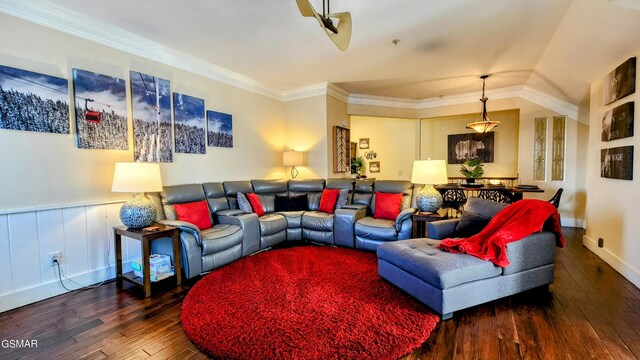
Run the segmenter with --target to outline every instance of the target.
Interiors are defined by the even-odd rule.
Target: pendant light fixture
[[[482,111],[481,118],[474,122],[467,124],[466,128],[474,130],[479,133],[485,133],[498,126],[501,123],[498,121],[493,121],[488,118],[487,114],[487,110],[486,103],[488,99],[485,95],[485,80],[491,75],[486,74],[479,77],[483,80],[482,93],[482,97],[480,100],[482,103]]]

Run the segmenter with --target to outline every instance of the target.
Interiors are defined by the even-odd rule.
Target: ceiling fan
[[[323,9],[322,14],[316,12],[309,1],[310,0],[296,0],[298,8],[304,17],[315,17],[330,38],[340,50],[344,51],[348,48],[351,36],[352,22],[350,12],[330,13],[330,0],[323,0]],[[334,23],[332,19],[338,19],[337,27]]]

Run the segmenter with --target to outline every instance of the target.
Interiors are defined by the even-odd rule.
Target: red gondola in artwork
[[[89,110],[87,106],[87,102],[92,102],[95,100],[91,99],[85,99],[85,120],[90,123],[99,124],[101,121],[101,113],[97,111]]]

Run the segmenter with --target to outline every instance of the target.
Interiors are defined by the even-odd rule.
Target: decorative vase
[[[122,205],[120,212],[120,219],[123,224],[129,228],[143,228],[152,225],[156,220],[157,211],[153,203],[142,193],[134,193],[131,199]]]
[[[476,182],[474,181],[477,179],[473,178],[467,178],[466,181],[468,184],[472,184]]]
[[[443,200],[442,196],[439,191],[435,189],[434,185],[425,185],[416,195],[416,204],[420,211],[425,212],[437,212],[441,208],[443,204]]]

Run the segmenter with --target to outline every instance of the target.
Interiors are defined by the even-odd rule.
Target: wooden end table
[[[446,213],[442,215],[436,212],[418,212],[412,215],[413,226],[412,229],[412,238],[422,238],[427,237],[427,223],[436,221],[445,220],[448,218],[448,214]]]
[[[114,227],[114,234],[116,261],[116,284],[118,288],[122,288],[123,284],[123,279],[133,284],[143,288],[145,294],[145,298],[151,295],[150,263],[151,241],[156,239],[169,237],[172,238],[173,256],[174,269],[176,280],[176,286],[181,286],[181,280],[180,251],[179,234],[179,230],[175,227],[159,224],[153,224],[159,228],[154,231],[147,231],[140,229],[127,228],[123,226]],[[141,241],[142,256],[144,271],[142,279],[134,274],[133,271],[123,274],[122,253],[122,236],[124,236]]]

